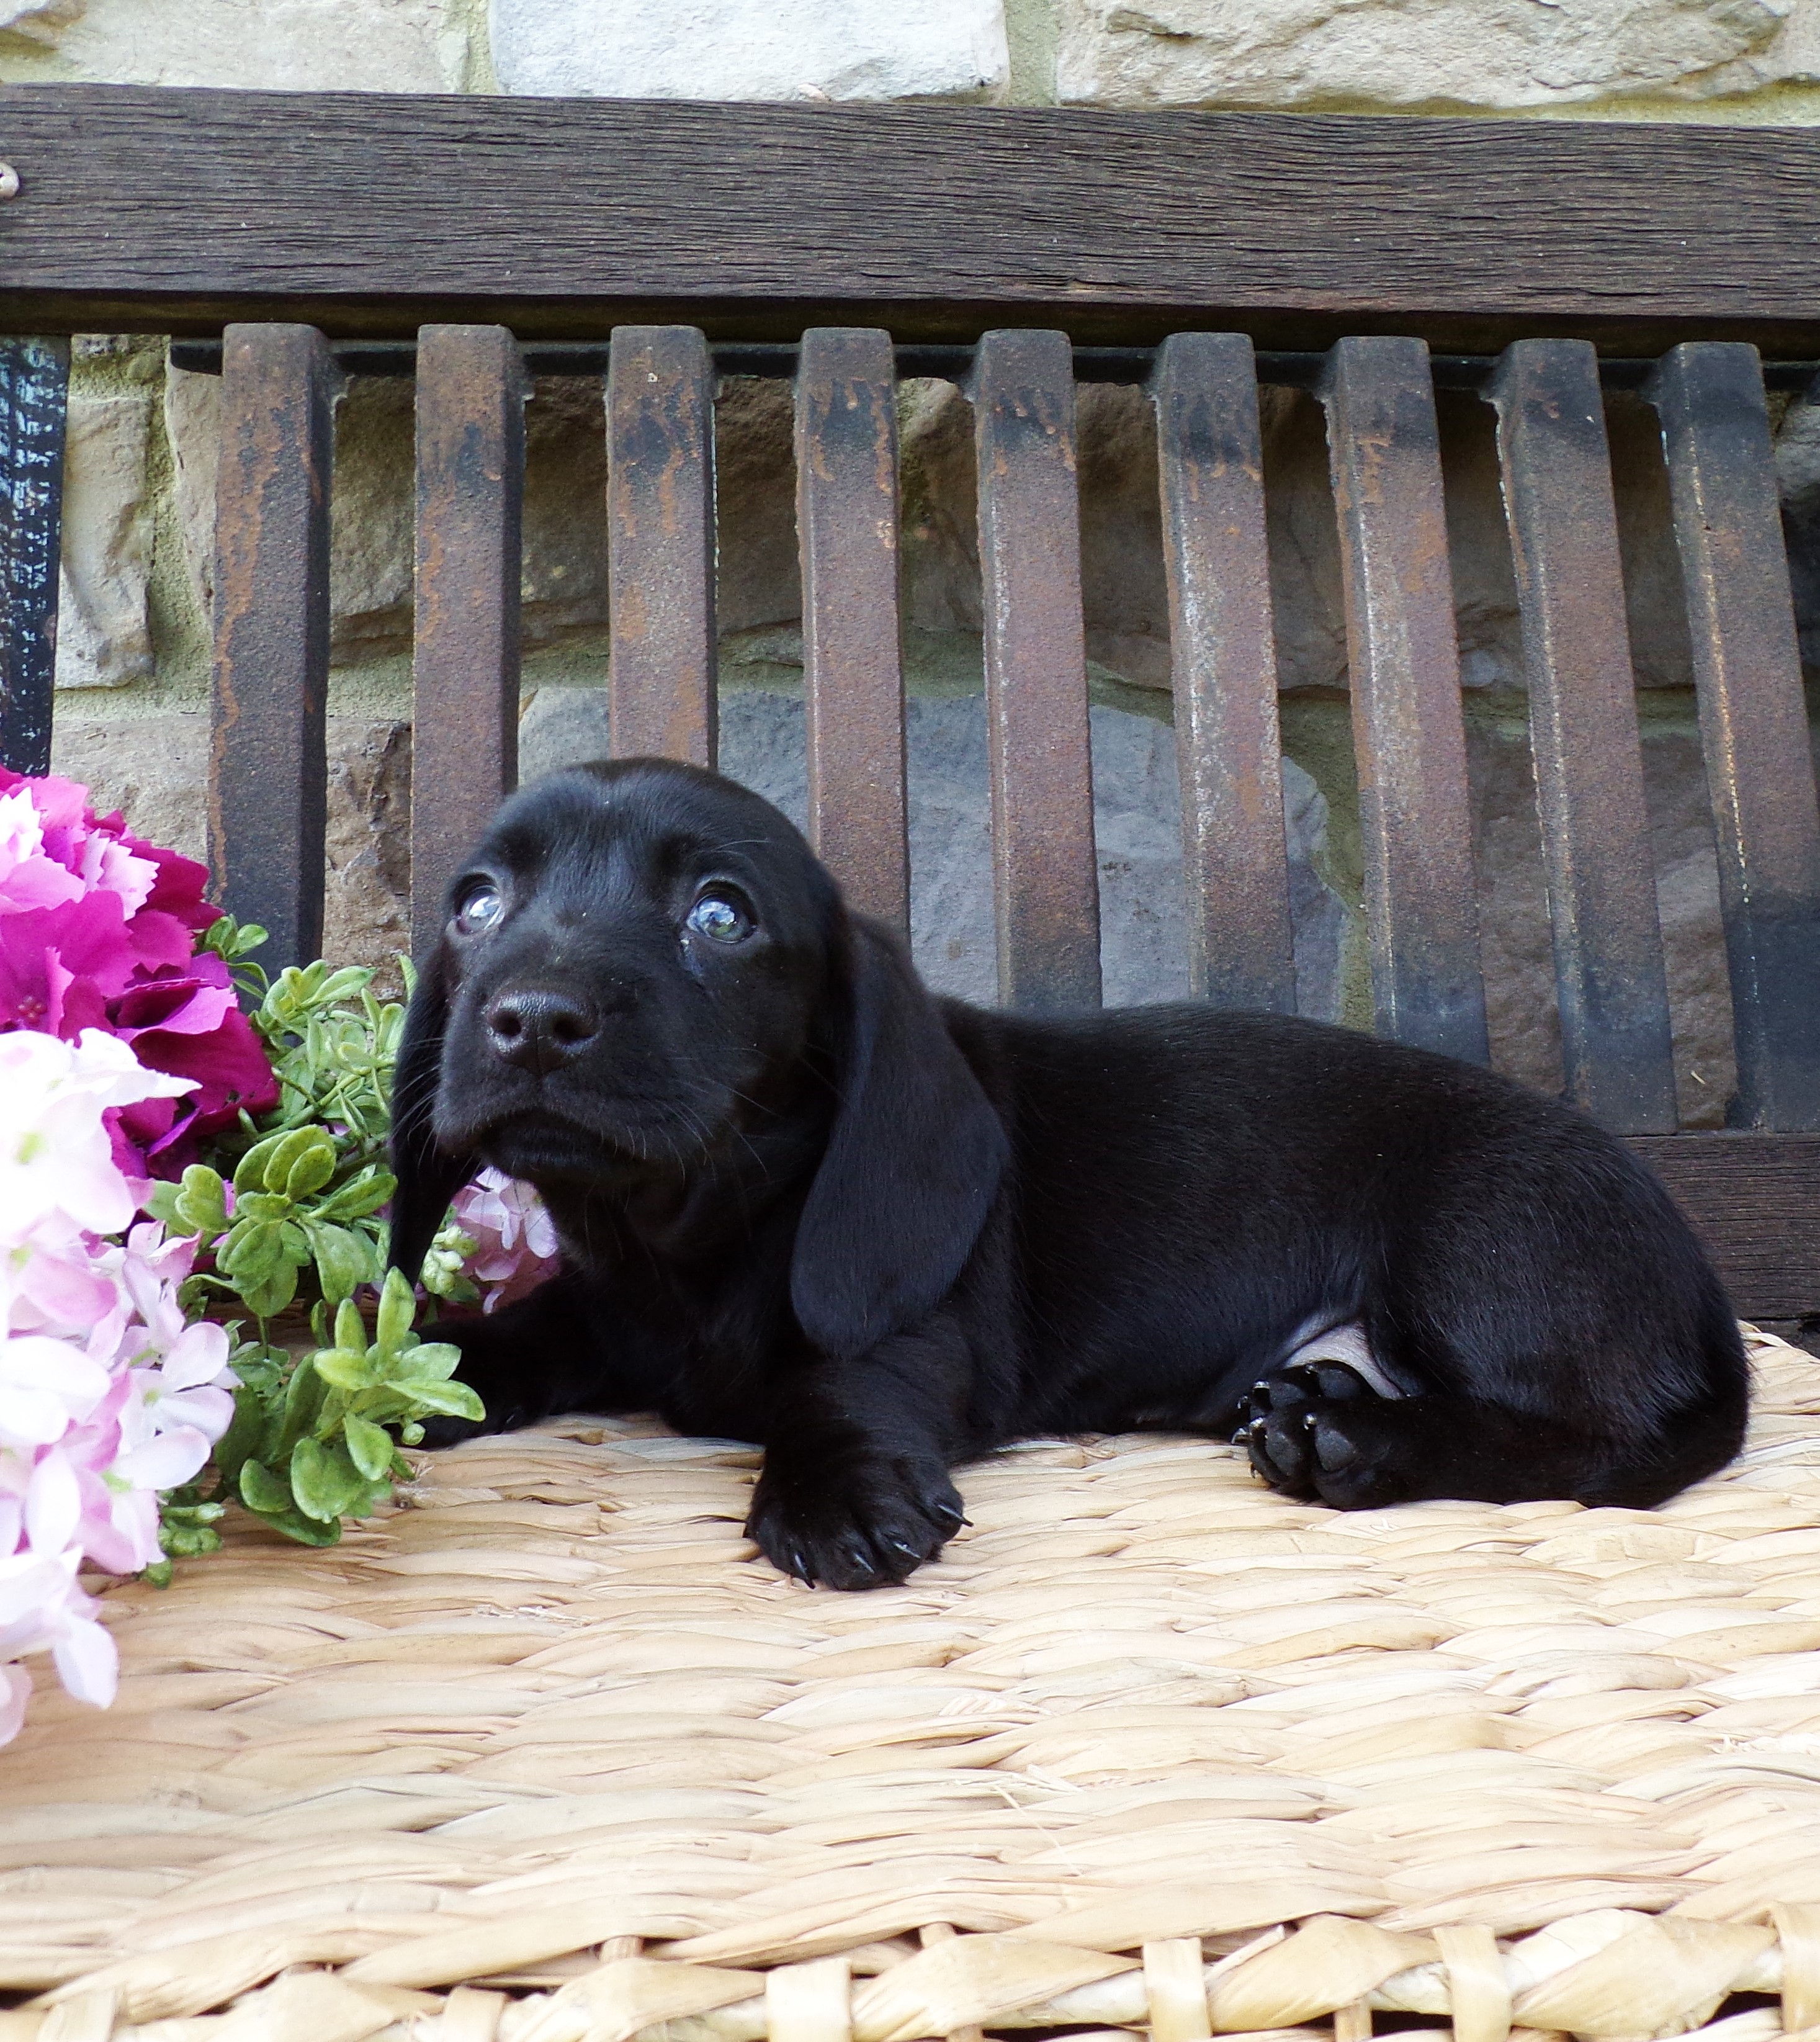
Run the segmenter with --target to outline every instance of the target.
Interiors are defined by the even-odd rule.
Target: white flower
[[[50,1649],[62,1684],[76,1698],[104,1707],[113,1700],[117,1684],[117,1655],[113,1639],[92,1616],[98,1605],[77,1585],[78,1553],[73,1549],[43,1558],[29,1551],[0,1558],[0,1662],[36,1650]]]
[[[36,1031],[18,1031],[0,1036],[0,1245],[56,1247],[79,1233],[116,1233],[129,1224],[136,1210],[132,1192],[113,1159],[111,1141],[101,1116],[106,1109],[157,1097],[176,1097],[195,1088],[193,1081],[146,1069],[125,1042],[99,1030],[90,1029],[73,1046]]]

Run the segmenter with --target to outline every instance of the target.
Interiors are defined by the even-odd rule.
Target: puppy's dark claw
[[[843,1590],[860,1590],[901,1581],[939,1550],[951,1530],[965,1522],[945,1470],[937,1463],[862,1451],[828,1465],[768,1462],[755,1494],[747,1532],[776,1566],[801,1578]]]

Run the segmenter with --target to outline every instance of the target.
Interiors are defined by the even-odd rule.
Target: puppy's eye
[[[740,941],[751,932],[754,926],[752,917],[742,902],[725,893],[710,892],[698,899],[686,918],[686,928],[721,943],[732,943]]]
[[[461,933],[471,935],[484,933],[496,925],[504,913],[504,901],[498,889],[490,885],[476,885],[465,896],[459,904],[455,918],[456,926]]]

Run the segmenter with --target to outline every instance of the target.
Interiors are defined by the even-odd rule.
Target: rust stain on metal
[[[431,325],[419,331],[416,399],[416,530],[411,836],[413,947],[422,955],[442,929],[442,890],[457,859],[516,779],[519,692],[521,539],[525,403],[529,393],[516,342],[503,327]]]
[[[1100,999],[1098,878],[1094,844],[1090,740],[1080,593],[1072,350],[1064,334],[1009,329],[987,333],[977,347],[971,393],[975,414],[1000,996],[1009,1005],[1037,1011],[1096,1005]]]
[[[1265,533],[1260,424],[1252,346],[1243,335],[1174,335],[1160,350],[1150,385],[1159,433],[1159,459],[1192,990],[1224,1006],[1292,1012],[1296,1004],[1277,700],[1277,675]]]
[[[610,743],[616,755],[660,753],[712,766],[717,745],[713,369],[704,337],[692,327],[621,327],[612,335],[607,392]]]
[[[1799,1132],[1820,1128],[1820,826],[1765,392],[1756,350],[1742,343],[1692,343],[1675,347],[1658,365],[1647,392],[1661,422],[1687,603],[1708,788],[1714,815],[1739,1078],[1736,1118],[1743,1124]]]
[[[214,686],[208,801],[211,863],[220,899],[231,913],[271,931],[267,959],[276,965],[308,961],[319,950],[323,897],[328,639],[328,514],[333,404],[339,382],[321,334],[300,325],[229,326],[224,339],[220,461],[217,481]]]
[[[898,605],[897,454],[894,360],[889,335],[878,329],[811,328],[802,335],[795,389],[797,503],[802,580],[809,836],[855,905],[908,931],[909,905],[903,686]]]
[[[1538,806],[1543,836],[1568,1091],[1580,1105],[1620,1133],[1672,1133],[1677,1123],[1670,1031],[1610,465],[1596,357],[1590,343],[1567,340],[1519,342],[1502,357],[1489,393],[1497,411],[1504,487],[1522,618]]]
[[[1374,995],[1378,1027],[1396,1038],[1483,1062],[1489,1055],[1479,955],[1456,641],[1432,388],[1425,345],[1394,337],[1344,339],[1330,353],[1322,387],[1339,521]]]

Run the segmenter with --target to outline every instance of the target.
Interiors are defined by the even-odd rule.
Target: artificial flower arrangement
[[[554,1232],[533,1191],[489,1172],[459,1194],[415,1287],[384,1266],[388,1093],[403,1009],[375,996],[371,970],[315,964],[268,979],[253,959],[264,931],[239,927],[204,899],[205,867],[128,834],[120,816],[96,816],[78,784],[0,771],[0,1744],[17,1733],[32,1686],[21,1657],[48,1650],[67,1689],[101,1706],[113,1696],[117,1658],[84,1573],[169,1578],[173,1562],[220,1546],[219,1520],[236,1505],[297,1541],[324,1546],[388,1498],[429,1415],[482,1416],[473,1392],[452,1379],[458,1350],[415,1329],[422,1307],[491,1310],[530,1289],[554,1267]]]

